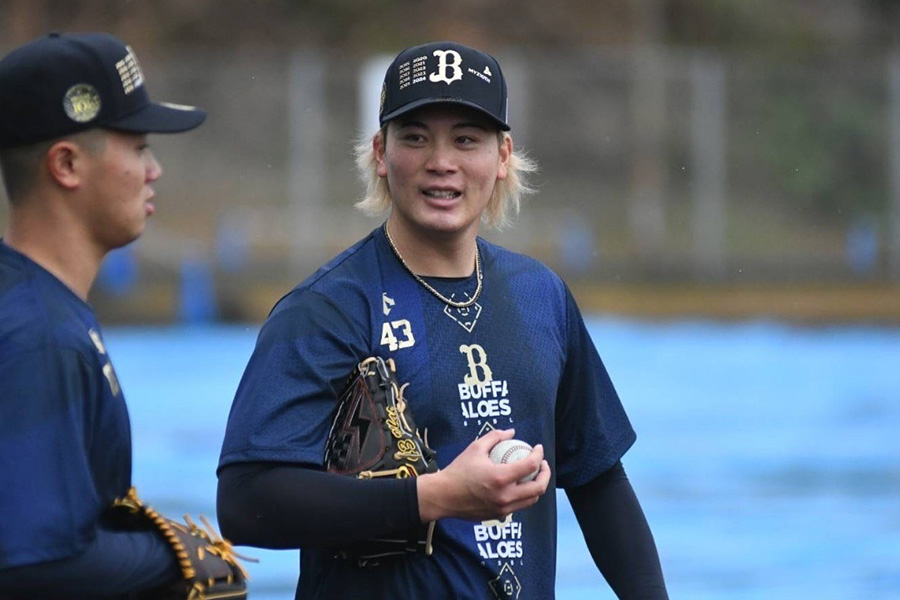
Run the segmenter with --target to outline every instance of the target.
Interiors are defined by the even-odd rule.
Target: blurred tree
[[[558,6],[532,0],[461,0],[451,3],[428,0],[241,0],[127,0],[112,2],[108,0],[0,0],[0,45],[16,45],[49,30],[110,30],[138,43],[189,43],[222,46],[266,43],[281,46],[336,46],[366,50],[391,50],[428,39],[450,37],[488,47],[509,44],[550,45],[625,44],[640,36],[642,25],[640,3],[623,0],[568,0]],[[900,9],[898,0],[850,0],[817,4],[796,0],[656,0],[661,14],[660,41],[672,44],[824,51],[841,41],[851,43],[863,39],[896,40]]]
[[[752,139],[760,144],[758,150],[768,166],[768,177],[761,178],[769,184],[771,197],[778,202],[789,202],[798,212],[825,222],[846,223],[866,214],[883,213],[887,201],[885,162],[886,136],[884,130],[886,98],[883,78],[878,71],[868,76],[861,72],[829,75],[828,68],[806,69],[794,68],[761,84],[767,88],[762,94],[761,121],[766,124],[767,136]]]

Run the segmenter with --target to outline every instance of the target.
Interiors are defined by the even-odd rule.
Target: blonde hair
[[[509,158],[506,178],[497,180],[491,197],[481,220],[488,226],[499,230],[504,228],[510,224],[510,216],[519,214],[522,197],[534,191],[525,180],[526,175],[537,170],[537,165],[533,160],[514,149]],[[366,196],[356,203],[355,207],[369,216],[375,217],[388,210],[391,205],[391,195],[387,180],[377,174],[377,161],[373,143],[379,136],[384,144],[388,125],[384,125],[374,136],[360,140],[355,147],[356,163],[359,174],[366,186]],[[501,130],[498,134],[498,143],[503,144],[506,138],[512,138],[508,132]]]

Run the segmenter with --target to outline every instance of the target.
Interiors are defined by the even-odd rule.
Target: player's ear
[[[507,177],[510,158],[513,152],[513,145],[511,136],[505,132],[500,132],[499,159],[499,166],[497,178],[499,180],[505,179]]]
[[[386,135],[389,125],[380,129],[374,136],[372,141],[376,167],[376,173],[378,176],[383,178],[387,176],[387,167],[385,161]]]
[[[85,150],[72,140],[65,139],[53,144],[48,150],[45,156],[45,162],[51,179],[59,186],[69,190],[76,189],[82,181],[81,163],[85,157]]]

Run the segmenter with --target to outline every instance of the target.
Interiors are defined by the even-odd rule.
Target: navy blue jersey
[[[484,291],[472,307],[451,309],[412,278],[391,251],[381,227],[329,263],[279,301],[265,323],[239,387],[228,422],[220,466],[243,461],[278,461],[321,465],[335,400],[352,367],[370,354],[394,358],[399,381],[410,383],[404,394],[420,428],[426,428],[440,467],[447,466],[471,441],[493,429],[515,428],[517,439],[543,444],[554,478],[550,484],[564,488],[585,484],[615,464],[633,442],[635,435],[568,288],[541,263],[478,239],[484,274]],[[473,522],[444,518],[437,523],[434,555],[412,557],[366,570],[325,550],[303,548],[297,598],[553,598],[556,561],[556,495],[550,491],[534,506],[500,521]],[[466,300],[476,287],[474,277],[455,279],[429,278],[429,283],[454,300]]]
[[[93,310],[58,279],[25,256],[0,242],[0,569],[65,558],[81,553],[93,539],[100,512],[116,497],[126,494],[131,481],[131,439],[128,413]]]

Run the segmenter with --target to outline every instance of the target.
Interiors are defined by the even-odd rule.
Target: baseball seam
[[[501,464],[507,464],[510,457],[516,452],[523,450],[530,453],[530,451],[528,447],[524,445],[516,445],[511,447],[505,451],[501,458]]]

